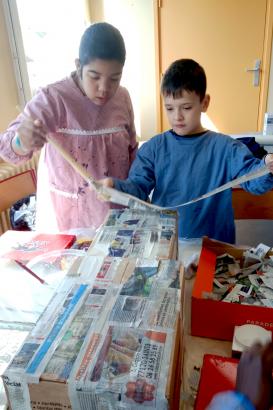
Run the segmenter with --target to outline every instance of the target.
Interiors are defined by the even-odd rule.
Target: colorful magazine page
[[[71,247],[77,237],[75,235],[61,234],[40,234],[34,233],[27,239],[23,236],[18,235],[18,231],[8,231],[6,235],[6,233],[2,236],[1,240],[5,240],[4,239],[5,234],[9,241],[9,248],[6,252],[2,254],[2,257],[14,260],[28,261],[40,255],[53,251],[62,250]]]

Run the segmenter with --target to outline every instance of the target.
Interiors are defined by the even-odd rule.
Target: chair
[[[261,242],[266,244],[269,246],[273,246],[273,189],[262,195],[254,195],[247,192],[242,189],[237,187],[232,190],[232,200],[234,212],[236,231],[236,243],[242,245],[256,246]]]
[[[0,181],[0,234],[4,232],[5,230],[10,229],[9,214],[8,210],[14,203],[24,197],[36,192],[37,183],[35,171],[32,169],[10,177]]]

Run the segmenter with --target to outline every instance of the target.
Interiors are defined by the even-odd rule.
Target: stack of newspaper
[[[28,410],[43,405],[42,409],[67,408],[70,404],[74,410],[100,409],[140,409],[143,405],[144,409],[167,408],[166,390],[174,342],[176,338],[176,325],[180,309],[179,262],[173,259],[141,258],[113,256],[96,256],[87,254],[82,260],[79,266],[74,266],[59,286],[50,303],[3,375],[3,379],[12,409]],[[145,225],[145,233],[170,229],[176,237],[175,218],[154,215],[150,220],[142,214],[138,223]],[[99,233],[109,229],[123,229],[126,222],[136,216],[135,210],[131,216],[128,211],[113,211]],[[64,387],[60,397],[60,386]],[[148,228],[149,222],[154,228]],[[130,254],[127,248],[125,254]]]

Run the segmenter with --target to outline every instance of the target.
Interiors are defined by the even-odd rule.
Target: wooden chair
[[[232,200],[234,212],[235,219],[273,219],[273,190],[270,191],[262,195],[254,195],[249,193],[245,191],[241,188],[234,188],[232,191]]]
[[[10,177],[0,181],[0,234],[11,228],[9,218],[9,208],[17,201],[28,195],[32,194],[36,192],[37,183],[36,174],[35,170],[32,169]]]

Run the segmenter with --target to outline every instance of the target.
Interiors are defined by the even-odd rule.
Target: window
[[[84,0],[5,0],[5,11],[14,61],[17,80],[21,98],[21,105],[24,105],[29,98],[35,93],[38,88],[45,85],[58,80],[68,75],[75,68],[74,61],[78,54],[78,50],[80,38],[86,26]]]

